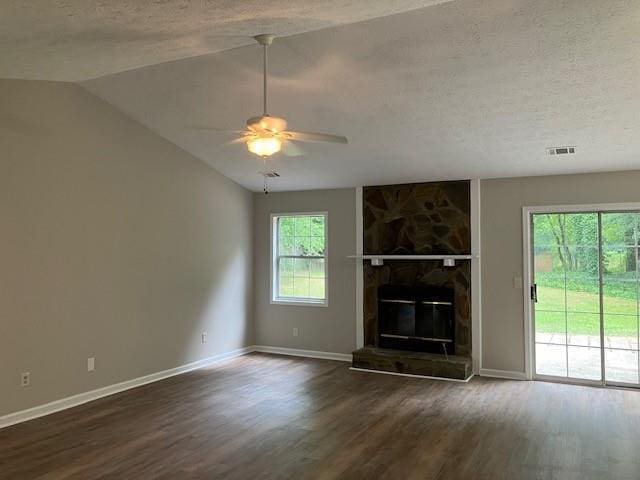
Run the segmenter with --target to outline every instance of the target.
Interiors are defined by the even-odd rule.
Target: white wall
[[[482,274],[482,336],[483,368],[521,372],[525,370],[523,294],[521,289],[513,288],[513,277],[523,276],[522,225],[522,206],[588,204],[601,203],[640,202],[640,171],[625,172],[483,180],[481,186]]]
[[[252,344],[252,194],[74,84],[2,80],[0,84],[0,368],[0,415],[180,365]],[[31,371],[31,386],[20,388],[20,372]],[[96,372],[87,372],[86,363],[89,356],[96,356]],[[208,344],[201,344],[200,333],[208,330]]]
[[[355,254],[356,245],[355,208],[355,189],[323,190],[264,194],[254,193],[254,213],[255,327],[256,344],[339,353],[350,353],[356,348],[355,335],[356,302],[355,295],[355,260],[346,257]],[[272,213],[313,212],[328,211],[329,303],[328,307],[310,306],[270,305],[270,217]],[[292,333],[294,327],[298,328],[299,336],[295,338]]]

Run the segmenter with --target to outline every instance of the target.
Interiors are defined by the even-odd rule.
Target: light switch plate
[[[523,281],[522,277],[516,276],[514,277],[513,278],[513,288],[516,289],[522,289],[523,285]]]

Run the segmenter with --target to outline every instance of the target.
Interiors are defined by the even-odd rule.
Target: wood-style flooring
[[[251,354],[228,362],[134,389],[59,413],[0,430],[0,479],[13,479],[492,479],[640,479],[640,392],[535,382],[504,381],[476,378],[467,384],[350,371],[346,363],[261,354]]]

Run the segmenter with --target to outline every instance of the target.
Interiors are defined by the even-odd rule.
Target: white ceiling
[[[0,5],[0,78],[11,78],[77,81],[169,61],[222,51],[252,43],[252,36],[263,32],[290,35],[407,11],[448,0],[81,0],[1,0]]]
[[[343,134],[349,137],[350,145],[304,144],[306,156],[291,158],[275,155],[266,168],[278,170],[282,178],[270,182],[273,191],[480,177],[484,178],[633,169],[640,168],[640,6],[639,0],[457,0],[413,11],[315,31],[276,40],[271,52],[270,113],[288,118],[291,129]],[[206,125],[223,128],[241,128],[248,117],[261,113],[261,50],[252,46],[137,69],[84,82],[84,86],[237,182],[257,191],[262,188],[261,162],[240,145],[222,146],[231,136],[192,128]],[[224,33],[256,34],[266,30],[289,33],[288,25],[304,30],[357,20],[357,12],[388,6],[390,11],[436,2],[333,1],[311,2],[276,2],[284,13],[268,15],[271,23],[250,20],[258,8],[244,10]],[[95,59],[73,60],[64,74],[79,78],[87,76],[71,67],[85,64],[104,72],[154,62],[142,46],[138,53],[118,50]],[[156,47],[166,44],[177,57],[179,41],[160,27],[145,28]],[[546,157],[545,146],[577,145],[577,156]],[[303,25],[307,14],[291,12],[298,8],[309,13],[312,4],[321,6],[309,17],[325,21]],[[347,12],[339,19],[327,20],[332,10]],[[181,2],[156,2],[161,9]],[[221,3],[231,11],[239,1]],[[193,31],[206,32],[205,20]],[[96,36],[109,42],[112,35]],[[212,50],[213,40],[202,50]],[[203,53],[194,47],[190,54]]]

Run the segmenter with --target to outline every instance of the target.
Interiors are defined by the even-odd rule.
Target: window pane
[[[621,247],[617,248],[607,247],[603,249],[603,255],[604,273],[620,280],[627,279],[635,279],[636,267],[636,259],[637,249],[633,247]]]
[[[540,310],[551,311],[564,312],[566,308],[565,283],[565,278],[563,273],[561,276],[555,275],[545,276],[539,275],[536,271],[536,278],[538,302],[536,304],[536,311]]]
[[[294,277],[309,277],[309,264],[310,260],[302,258],[295,258],[294,261]]]
[[[637,283],[635,281],[619,281],[613,280],[607,275],[604,280],[603,289],[603,309],[605,314],[613,314],[636,315],[638,306],[637,301]]]
[[[316,298],[320,299],[325,298],[325,280],[317,278],[310,278],[310,293],[309,298]]]
[[[306,216],[295,217],[295,235],[298,236],[306,236],[306,237],[310,236],[310,217]]]
[[[566,343],[566,316],[565,312],[555,312],[540,311],[536,309],[535,314],[535,341],[543,343],[564,344]]]
[[[600,313],[599,281],[598,277],[592,277],[581,272],[567,272],[566,303],[568,311],[588,313]]]
[[[569,346],[567,354],[568,356],[568,376],[572,378],[592,380],[601,380],[601,353],[600,348],[596,348]]]
[[[562,376],[567,376],[567,346],[556,345],[536,344],[536,373],[541,375]]]
[[[304,298],[310,298],[309,293],[310,281],[308,277],[294,277],[294,296]]]
[[[567,324],[568,344],[577,346],[600,347],[600,313],[581,313],[567,312]]]
[[[638,383],[638,351],[632,351],[613,349],[605,349],[605,376],[607,381],[629,383]]]
[[[604,324],[605,346],[609,348],[638,350],[638,317],[634,315],[625,315],[609,314],[605,313],[604,318]]]
[[[325,275],[325,259],[309,259],[309,273],[312,278],[317,278],[324,279]]]
[[[292,297],[294,293],[294,289],[293,287],[294,283],[294,279],[290,276],[281,276],[279,279],[279,286],[278,297]]]
[[[279,260],[280,276],[293,276],[294,266],[294,259],[290,258],[283,258]]]
[[[296,255],[296,248],[295,241],[294,237],[281,236],[279,239],[279,255]]]
[[[309,255],[316,256],[323,256],[325,252],[325,237],[324,236],[320,237],[309,237]]]
[[[311,218],[310,231],[310,235],[313,236],[323,237],[324,239],[325,233],[325,220],[324,216],[315,216]]]
[[[621,212],[617,213],[602,213],[602,230],[603,246],[606,250],[612,247],[620,247],[631,246],[635,244],[634,239],[636,235],[637,224],[638,218],[637,214],[628,212]]]
[[[279,236],[294,236],[294,231],[295,217],[279,217]]]
[[[309,255],[310,245],[310,237],[299,237],[295,236],[295,245],[294,247],[295,255],[304,256]]]

